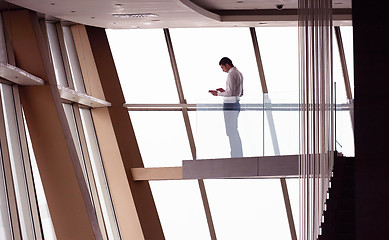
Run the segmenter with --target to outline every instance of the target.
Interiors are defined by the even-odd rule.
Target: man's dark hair
[[[219,62],[219,66],[220,65],[226,66],[224,65],[228,64],[232,67],[234,67],[234,66],[231,60],[227,57],[223,57]]]

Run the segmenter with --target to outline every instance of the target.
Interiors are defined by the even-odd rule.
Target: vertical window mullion
[[[30,204],[30,200],[25,172],[25,165],[24,165],[20,142],[19,133],[17,126],[15,107],[13,100],[12,86],[6,85],[2,85],[1,87],[3,107],[3,110],[7,141],[14,184],[16,200],[18,210],[20,226],[23,239],[35,239],[35,230],[33,225],[31,208]]]
[[[55,24],[51,23],[47,23],[46,26],[47,30],[47,34],[50,48],[51,57],[52,59],[55,72],[56,80],[57,84],[61,86],[67,87],[69,86],[66,75],[64,66],[61,52],[60,45]]]
[[[86,117],[82,117],[82,112],[86,111],[90,114],[90,110],[86,109],[81,109],[78,104],[73,104],[72,109],[72,127],[77,134],[77,147],[83,160],[82,165],[85,170],[85,179],[88,183],[89,190],[96,213],[101,231],[104,239],[120,239],[120,234],[117,226],[116,219],[111,200],[107,183],[105,177],[104,169],[101,163],[101,158],[96,141],[94,130],[92,132],[93,126],[93,122]],[[60,42],[62,42],[63,54],[67,56],[64,59],[66,65],[65,70],[68,71],[67,75],[72,77],[68,79],[69,86],[77,92],[85,93],[85,87],[72,34],[70,27],[58,24],[57,26]]]
[[[25,129],[22,109],[20,101],[19,92],[19,88],[16,84],[12,88],[13,92],[15,108],[16,117],[17,125],[17,130],[19,133],[19,138],[21,146],[21,151],[22,157],[24,161],[25,170],[25,174],[27,182],[28,191],[29,197],[32,216],[32,220],[34,225],[35,233],[37,239],[43,239],[42,232],[41,223],[38,206],[37,197],[35,189],[31,163],[29,154],[27,141]]]
[[[72,33],[70,27],[68,26],[63,26],[62,29],[63,37],[66,49],[67,58],[69,62],[69,69],[71,73],[72,79],[72,84],[77,92],[80,92],[85,93],[85,87],[83,81],[83,77],[81,71],[81,67],[80,67],[76,49],[75,46]]]
[[[102,207],[103,215],[109,239],[121,239],[120,233],[118,227],[115,213],[114,208],[110,194],[108,184],[105,176],[105,172],[103,163],[101,157],[93,122],[90,110],[86,109],[80,109],[80,114],[87,144],[88,151],[90,155],[92,169],[94,174],[95,180],[100,201]]]
[[[102,234],[104,239],[107,239],[107,230],[105,226],[105,222],[103,214],[103,209],[102,211],[101,206],[95,179],[91,162],[90,153],[89,155],[85,134],[82,123],[80,111],[80,106],[77,104],[73,104],[73,110],[80,143],[86,169],[90,188],[92,199],[95,209],[99,223]]]
[[[8,147],[7,142],[5,122],[4,120],[3,105],[1,98],[2,94],[0,90],[0,138],[1,152],[2,174],[3,178],[2,185],[5,194],[1,204],[1,217],[3,222],[2,226],[4,230],[9,230],[3,232],[6,237],[10,239],[21,239],[21,231],[19,221],[16,201],[16,197],[13,180]]]

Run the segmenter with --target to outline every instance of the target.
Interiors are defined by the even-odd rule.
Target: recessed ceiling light
[[[158,17],[158,15],[153,13],[140,13],[128,14],[124,14],[121,13],[117,14],[112,14],[113,17],[124,18],[139,18],[154,17]]]

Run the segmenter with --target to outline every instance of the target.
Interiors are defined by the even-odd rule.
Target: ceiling
[[[30,9],[43,14],[49,19],[53,17],[68,21],[106,28],[170,28],[193,27],[221,27],[274,26],[297,25],[297,14],[298,0],[8,0],[8,2],[0,0],[0,8],[5,10],[15,8],[15,5]],[[333,16],[335,25],[351,25],[351,0],[333,0],[334,15]],[[282,6],[282,10],[278,10],[276,6]]]

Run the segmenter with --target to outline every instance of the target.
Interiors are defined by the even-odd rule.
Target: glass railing
[[[354,111],[354,107],[353,100],[350,100],[345,97],[339,97],[339,95],[342,96],[338,89],[336,82],[334,85],[334,93],[337,97],[335,101],[335,115],[334,113],[335,122],[334,126],[335,130],[334,139],[335,137],[335,144],[334,149],[345,156],[355,156],[354,141],[354,117],[353,119]]]
[[[205,99],[198,103],[196,107],[196,139],[197,159],[221,158],[240,157],[266,156],[298,154],[298,103],[282,103],[281,99],[275,101],[270,99],[269,95],[264,95],[259,99],[242,99],[239,104],[227,103],[223,103],[223,98],[213,98]]]
[[[240,111],[232,106],[226,106],[221,97],[213,97],[199,101],[196,106],[196,125],[194,126],[196,143],[196,155],[197,159],[225,158],[238,157],[271,156],[282,155],[292,155],[299,154],[299,107],[297,93],[293,92],[266,95],[265,93],[260,99],[248,99],[242,98],[240,101]],[[336,104],[336,115],[334,113],[337,150],[351,157],[354,153],[354,147],[352,121],[350,114],[350,110],[352,110],[352,104],[346,102]]]
[[[262,156],[263,152],[263,104],[258,102],[250,103],[240,103],[240,111],[234,108],[233,104],[227,109],[223,109],[223,100],[220,98],[216,99],[215,98],[197,104],[196,119],[196,153],[197,159],[220,158]]]

